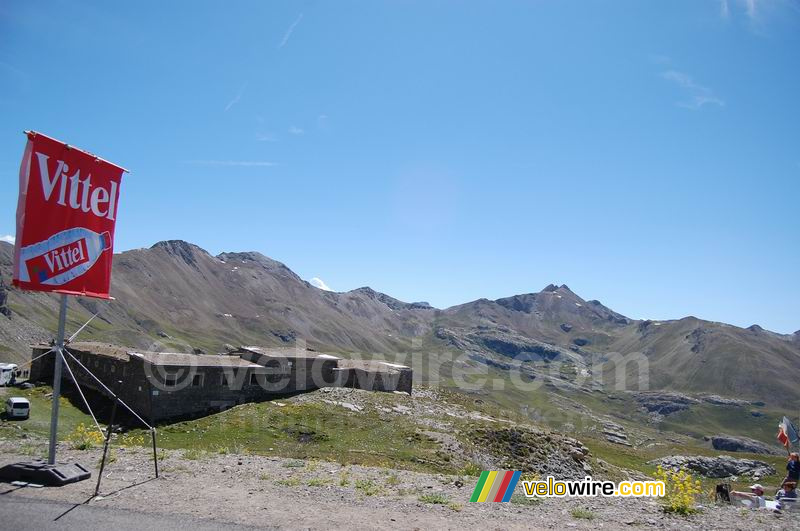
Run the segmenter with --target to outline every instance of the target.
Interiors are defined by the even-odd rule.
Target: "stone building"
[[[102,382],[146,420],[154,423],[203,416],[247,402],[255,402],[325,387],[348,387],[387,392],[398,391],[412,393],[412,371],[409,367],[385,362],[345,360],[333,355],[307,350],[288,348],[243,347],[224,355],[165,353],[149,352],[96,342],[71,343],[67,349]],[[30,380],[52,381],[55,357],[47,354],[32,363]],[[102,387],[67,355],[70,368],[82,387],[102,393]],[[33,358],[51,349],[46,344],[33,347]],[[64,381],[72,381],[66,368],[61,376]]]

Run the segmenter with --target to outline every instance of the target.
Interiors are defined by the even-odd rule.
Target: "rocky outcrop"
[[[718,450],[734,452],[743,452],[770,455],[780,455],[781,453],[775,449],[759,441],[744,437],[736,437],[729,435],[719,435],[711,437],[711,442],[714,449]]]
[[[624,429],[621,425],[609,421],[609,422],[604,423],[602,432],[604,437],[610,442],[628,447],[632,446],[628,439]]]
[[[293,343],[296,339],[297,335],[294,330],[271,330],[272,335],[279,339],[285,343]]]
[[[478,447],[492,456],[493,466],[503,469],[520,470],[524,473],[534,473],[541,477],[552,476],[559,478],[581,479],[593,472],[589,462],[590,450],[579,441],[556,433],[516,427],[504,429],[490,429],[484,428],[475,430],[472,437]]]
[[[700,401],[690,397],[676,393],[669,393],[653,392],[651,393],[641,393],[637,396],[637,400],[648,412],[663,415],[668,415],[677,412],[689,409],[692,404],[696,404]]]
[[[713,394],[696,396],[695,397],[673,392],[647,392],[639,393],[636,397],[637,401],[649,412],[658,415],[668,415],[689,409],[693,404],[708,403],[716,406],[739,407],[748,407],[757,404],[747,401],[738,399],[728,398]]]
[[[485,327],[479,326],[471,329],[437,328],[435,332],[436,337],[446,341],[453,347],[470,352],[489,352],[522,361],[552,361],[564,357],[565,350],[553,345],[532,339],[516,333],[505,327]]]
[[[715,405],[725,406],[744,407],[750,406],[751,402],[743,400],[729,398],[723,397],[716,395],[703,395],[698,397],[705,402]]]
[[[0,278],[0,314],[1,314],[9,318],[11,317],[11,311],[8,306],[7,297],[7,290],[2,278]]]
[[[723,455],[715,457],[675,455],[677,456],[668,456],[648,463],[654,465],[660,465],[666,469],[675,470],[683,469],[710,478],[725,478],[743,476],[749,476],[755,479],[774,474],[776,473],[775,469],[767,463],[755,460],[741,459]]]
[[[158,242],[151,247],[151,249],[159,249],[169,254],[178,258],[197,270],[197,254],[207,254],[207,252],[195,245],[182,240],[168,240]]]
[[[427,302],[418,302],[406,303],[380,292],[378,292],[369,287],[362,287],[354,290],[350,293],[357,293],[387,305],[391,309],[395,311],[405,310],[431,310],[435,309]]]

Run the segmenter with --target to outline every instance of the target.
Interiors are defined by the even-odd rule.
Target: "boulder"
[[[692,404],[698,403],[698,400],[678,393],[660,392],[650,392],[646,393],[641,393],[636,397],[638,402],[649,412],[665,415],[689,409]]]
[[[714,405],[725,406],[731,406],[746,407],[751,404],[747,401],[737,399],[727,398],[716,395],[705,395],[701,397],[703,401],[707,402]]]
[[[711,442],[714,449],[719,450],[733,452],[743,452],[770,455],[781,455],[780,452],[766,444],[759,441],[744,437],[737,437],[729,435],[719,435],[711,437]]]

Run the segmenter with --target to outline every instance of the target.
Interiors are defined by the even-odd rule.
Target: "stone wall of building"
[[[354,362],[323,354],[289,349],[274,351],[252,347],[244,348],[230,355],[204,355],[140,353],[111,345],[92,343],[70,344],[69,351],[101,381],[147,422],[154,423],[199,417],[218,412],[243,403],[256,402],[330,386],[353,387],[367,390],[412,392],[412,375],[410,368],[382,362]],[[52,382],[55,353],[38,358],[31,366],[31,380]],[[67,356],[69,364],[81,387],[106,394],[97,382]],[[49,350],[49,346],[33,347],[34,358]],[[62,376],[64,382],[71,382],[68,371],[64,370]]]
[[[412,394],[413,373],[411,368],[389,363],[374,361],[341,360],[336,371],[337,377],[333,387],[342,387],[384,392],[392,392],[397,391]]]
[[[69,351],[107,387],[121,399],[147,422],[152,421],[149,387],[146,373],[142,361],[133,358],[127,359],[98,355],[92,352],[68,346]],[[55,353],[50,353],[33,362],[31,366],[30,380],[47,382],[52,385],[54,371]],[[67,354],[66,359],[77,381],[82,388],[91,390],[101,396],[111,398],[97,381],[93,378]],[[62,381],[66,389],[74,384],[66,367],[62,371]],[[35,346],[32,351],[34,358],[49,350],[50,346]]]

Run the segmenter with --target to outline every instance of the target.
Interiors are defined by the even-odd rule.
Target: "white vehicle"
[[[5,386],[12,385],[15,381],[18,369],[18,365],[11,363],[0,363],[0,386]]]
[[[6,400],[6,407],[5,409],[7,418],[28,419],[30,412],[30,403],[28,399],[21,397],[11,397]]]

